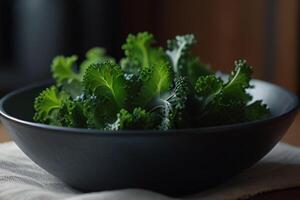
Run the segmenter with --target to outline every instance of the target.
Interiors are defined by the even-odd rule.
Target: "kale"
[[[234,64],[234,69],[226,82],[214,75],[203,76],[198,79],[195,86],[195,90],[197,97],[200,101],[201,107],[199,110],[200,115],[199,115],[197,120],[204,126],[213,125],[229,124],[248,121],[263,119],[269,116],[270,112],[266,105],[261,102],[263,101],[256,101],[250,104],[252,97],[246,90],[253,87],[250,83],[252,71],[252,67],[249,66],[245,60],[237,60]]]
[[[265,119],[271,115],[268,106],[260,100],[253,101],[251,96],[247,91],[252,88],[251,82],[252,67],[244,60],[235,61],[233,70],[226,80],[215,75],[210,66],[204,63],[196,56],[192,54],[192,47],[197,43],[194,35],[177,36],[172,40],[168,40],[166,52],[162,47],[157,46],[153,35],[145,32],[135,35],[130,34],[122,47],[125,55],[118,64],[115,59],[107,55],[105,49],[97,47],[93,48],[87,52],[84,61],[78,64],[78,57],[74,55],[68,57],[58,56],[53,59],[51,70],[56,84],[41,92],[34,102],[35,114],[33,118],[36,122],[59,126],[109,130],[154,129],[165,130],[192,127],[200,127],[229,124]]]

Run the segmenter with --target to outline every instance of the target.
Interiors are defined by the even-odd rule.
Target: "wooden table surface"
[[[250,198],[248,199],[253,200],[283,200],[281,199],[288,200],[299,200],[300,198],[300,187],[296,188],[293,188],[282,190],[275,191],[263,193]],[[287,133],[282,140],[284,142],[300,147],[300,133],[298,133],[300,130],[300,112],[293,124],[290,128]],[[10,139],[6,132],[5,128],[1,125],[0,126],[0,142],[10,141]]]

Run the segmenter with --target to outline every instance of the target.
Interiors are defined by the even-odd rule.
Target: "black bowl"
[[[190,193],[213,186],[224,181],[251,166],[271,150],[282,137],[294,119],[298,105],[298,98],[294,95],[280,87],[263,81],[254,80],[255,89],[250,90],[255,99],[261,99],[270,106],[272,117],[265,120],[222,126],[162,131],[151,130],[145,131],[120,131],[114,132],[97,130],[57,127],[32,122],[34,99],[45,86],[33,86],[10,93],[2,99],[0,107],[1,118],[3,123],[8,130],[12,138],[23,151],[35,162],[49,172],[75,188],[85,191],[94,191],[127,188],[141,188],[148,189],[171,195],[178,195]]]

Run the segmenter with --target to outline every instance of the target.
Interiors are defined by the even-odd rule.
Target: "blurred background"
[[[299,42],[300,34],[299,29],[300,17],[299,12],[300,2],[296,0],[189,0],[182,1],[178,0],[145,0],[141,1],[127,0],[14,0],[0,0],[0,94],[2,95],[25,84],[36,82],[50,78],[50,70],[49,66],[53,57],[58,54],[72,55],[77,54],[83,57],[86,50],[95,46],[105,47],[110,55],[120,58],[123,54],[120,48],[128,33],[134,33],[144,31],[148,31],[154,34],[159,45],[164,46],[166,40],[179,34],[192,33],[196,35],[198,43],[194,50],[195,54],[199,55],[204,62],[210,63],[213,68],[227,73],[232,69],[233,61],[238,58],[245,58],[254,68],[254,77],[276,83],[289,89],[299,95],[300,78],[298,69],[300,59],[299,48]],[[300,145],[300,121],[299,116],[284,140],[290,143]],[[7,140],[3,129],[0,134],[0,139]]]

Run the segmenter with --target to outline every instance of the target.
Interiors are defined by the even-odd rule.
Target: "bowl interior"
[[[298,98],[294,95],[288,91],[276,85],[263,81],[257,80],[253,80],[252,83],[255,87],[253,89],[249,89],[248,92],[253,96],[253,100],[261,99],[264,103],[268,105],[271,111],[273,117],[279,116],[288,112],[298,107]],[[0,106],[0,110],[5,113],[15,118],[20,119],[26,121],[33,122],[34,108],[33,106],[35,98],[47,85],[43,83],[43,85],[27,87],[28,88],[18,90],[9,94],[3,98]]]
[[[15,118],[20,119],[26,121],[33,122],[34,108],[34,103],[35,99],[38,95],[46,86],[47,85],[42,85],[44,86],[35,86],[22,89],[15,91],[9,94],[2,99],[2,108],[0,108],[1,109],[7,114]]]

